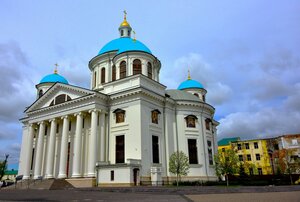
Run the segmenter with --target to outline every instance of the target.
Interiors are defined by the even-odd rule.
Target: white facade
[[[117,49],[100,53],[89,62],[89,68],[91,72],[91,90],[71,85],[58,81],[41,83],[36,86],[38,94],[36,101],[25,110],[25,117],[21,119],[23,126],[23,134],[20,160],[19,175],[23,175],[25,179],[42,177],[47,178],[81,178],[85,179],[96,178],[98,186],[113,185],[136,185],[146,183],[158,184],[174,180],[174,176],[169,171],[169,158],[172,153],[178,150],[184,151],[191,161],[189,173],[185,180],[215,180],[216,176],[214,171],[212,156],[217,152],[216,129],[217,123],[213,118],[215,109],[205,102],[206,89],[191,86],[183,90],[166,90],[166,86],[159,83],[160,62],[150,51],[136,50],[134,43],[132,49],[119,53]],[[125,18],[119,29],[120,34],[123,28],[125,33],[130,33],[120,38],[129,38],[131,29]],[[140,60],[140,65],[134,67],[134,60]],[[126,62],[126,69],[121,67],[121,62]],[[44,93],[39,96],[40,89]]]

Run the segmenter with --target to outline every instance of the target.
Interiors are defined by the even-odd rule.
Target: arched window
[[[139,59],[135,59],[133,62],[133,75],[140,74],[142,73],[141,62]]]
[[[124,34],[124,30],[121,30],[121,36],[125,35]]]
[[[195,96],[198,97],[199,97],[199,94],[198,93],[194,93]]]
[[[195,128],[196,127],[196,123],[197,117],[194,115],[187,115],[189,116],[185,117],[186,121],[186,126],[189,128]]]
[[[210,130],[210,127],[211,119],[207,118],[205,121],[206,130]]]
[[[64,94],[59,94],[61,95],[56,96],[55,99],[53,99],[49,106],[51,106],[63,103],[67,101],[70,101],[71,99],[72,98],[68,95]]]
[[[105,69],[104,66],[101,70],[101,84],[105,83]]]
[[[97,72],[94,72],[94,78],[93,83],[93,87],[96,87],[96,82],[97,76]]]
[[[202,95],[202,99],[204,103],[206,101],[205,96],[206,95]]]
[[[43,94],[43,90],[40,90],[39,93],[39,99]]]
[[[124,61],[123,60],[120,64],[120,79],[127,77],[126,76],[126,62]]]
[[[117,66],[113,65],[112,70],[112,81],[115,81],[116,79],[116,67]]]
[[[152,79],[152,66],[150,62],[147,63],[147,64],[148,78]]]

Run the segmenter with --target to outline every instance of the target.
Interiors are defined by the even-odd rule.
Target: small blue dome
[[[187,80],[181,83],[177,89],[179,90],[188,89],[195,88],[202,89],[204,88],[202,84],[197,81],[190,79]]]
[[[43,83],[55,83],[57,82],[61,83],[68,84],[68,81],[63,77],[56,73],[52,73],[54,74],[50,74],[42,78],[42,81],[41,79],[40,84]]]
[[[129,51],[140,51],[152,54],[149,48],[146,46],[141,42],[137,40],[135,40],[129,37],[122,37],[124,38],[119,38],[111,41],[104,46],[99,52],[98,55],[100,55],[107,52],[114,51],[118,51],[117,54],[118,54]]]

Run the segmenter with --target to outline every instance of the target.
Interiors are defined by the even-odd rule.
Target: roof
[[[57,73],[53,73],[53,74],[46,75],[45,78],[44,76],[40,82],[40,84],[43,83],[57,83],[55,82],[61,83],[68,84],[68,81],[62,76]]]
[[[202,84],[199,82],[191,79],[187,79],[187,80],[181,83],[177,89],[179,90],[188,89],[195,88],[202,89],[204,88]]]
[[[196,101],[199,102],[200,100],[199,98],[192,94],[188,92],[187,92],[173,89],[171,90],[166,90],[166,92],[172,99],[177,100]]]
[[[113,51],[117,51],[117,55],[118,54],[129,51],[140,51],[152,54],[152,53],[148,47],[141,42],[135,39],[133,39],[129,37],[124,37],[116,39],[115,39],[109,42],[99,51],[98,55]]]
[[[233,142],[241,140],[240,139],[240,137],[234,137],[232,138],[226,138],[222,139],[219,141],[218,142],[218,146],[226,146],[230,144],[230,142]]]
[[[6,170],[4,174],[7,175],[17,175],[18,174],[18,170]]]

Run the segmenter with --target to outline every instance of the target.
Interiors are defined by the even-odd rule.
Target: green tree
[[[290,178],[290,183],[293,184],[292,174],[299,173],[300,167],[300,160],[298,156],[298,150],[296,149],[282,149],[279,153],[279,170],[286,174],[288,174]]]
[[[4,176],[5,171],[7,167],[7,160],[9,156],[7,153],[5,156],[5,160],[1,162],[0,163],[0,181],[1,181],[3,176]]]
[[[225,176],[226,178],[227,186],[229,185],[229,181],[228,176],[229,175],[237,174],[239,170],[239,160],[234,150],[227,150],[223,152],[220,152],[214,156],[215,162],[215,169],[217,176],[222,177],[220,176]]]
[[[169,172],[176,175],[176,181],[178,187],[178,182],[181,176],[185,176],[188,174],[189,170],[189,160],[185,153],[181,151],[176,151],[178,152],[174,152],[170,157],[169,162]]]

